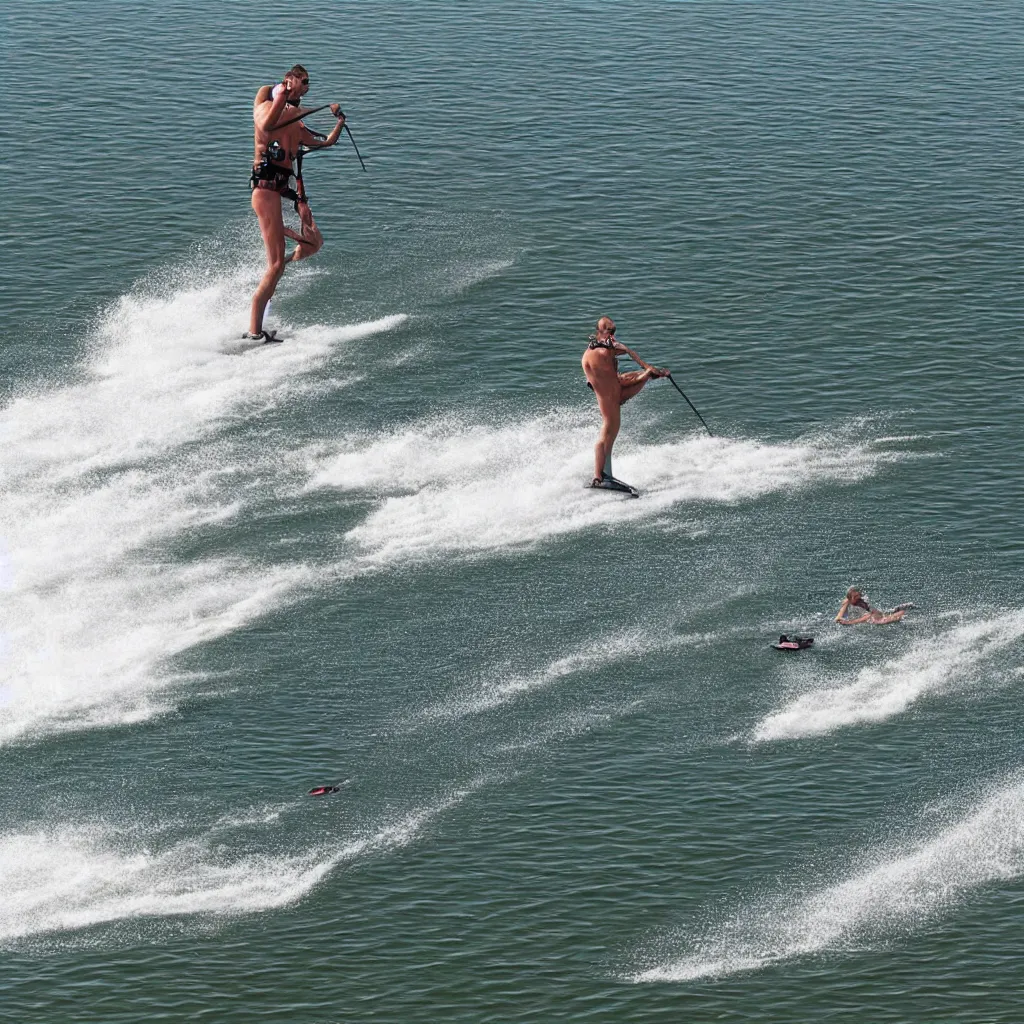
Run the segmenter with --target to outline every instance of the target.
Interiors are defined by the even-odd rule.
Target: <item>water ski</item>
[[[264,329],[257,334],[251,334],[247,332],[242,335],[242,341],[254,344],[261,344],[282,343],[285,339],[277,335],[276,331]]]
[[[606,458],[602,475],[600,480],[594,479],[588,486],[589,488],[610,490],[628,494],[633,497],[640,498],[640,492],[630,485],[614,477],[612,470],[611,457],[609,453]]]
[[[776,650],[795,651],[812,647],[815,639],[812,637],[789,636],[784,634],[780,635],[778,643],[772,645]]]
[[[254,335],[245,332],[238,341],[232,342],[226,350],[227,354],[238,355],[256,348],[261,348],[268,345],[285,342],[285,338],[277,336],[276,331],[266,330]]]

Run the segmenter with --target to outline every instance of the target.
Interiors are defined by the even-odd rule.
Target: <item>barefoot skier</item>
[[[602,418],[602,427],[594,450],[595,462],[591,487],[627,491],[638,497],[638,492],[614,478],[611,465],[612,449],[620,426],[621,406],[641,391],[649,380],[669,376],[670,371],[648,365],[633,351],[615,339],[616,325],[610,317],[603,316],[597,321],[596,330],[583,354],[582,364],[588,385],[594,392]],[[620,356],[628,356],[644,369],[619,374],[616,361]]]

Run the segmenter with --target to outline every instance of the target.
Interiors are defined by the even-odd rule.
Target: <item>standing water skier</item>
[[[303,65],[295,65],[278,85],[261,87],[254,101],[255,151],[251,185],[252,192],[251,205],[258,219],[266,251],[267,268],[252,298],[249,331],[242,337],[268,342],[284,340],[262,329],[265,311],[288,262],[298,261],[314,254],[322,247],[323,238],[313,218],[304,190],[301,168],[301,149],[316,149],[336,145],[346,121],[338,103],[329,104],[338,121],[327,137],[312,132],[302,123],[299,102],[309,89],[309,76]],[[284,225],[281,197],[292,199],[300,219],[301,235]],[[286,237],[298,243],[286,261],[285,252]],[[292,176],[296,178],[296,188],[289,187]]]
[[[601,487],[604,480],[610,478],[611,453],[620,425],[620,407],[642,390],[648,380],[669,376],[670,371],[648,365],[633,351],[615,339],[616,325],[610,317],[603,316],[597,321],[596,330],[582,356],[582,365],[589,387],[594,391],[603,422],[595,450],[595,469],[591,487]],[[618,356],[628,356],[644,369],[620,374],[617,369]]]

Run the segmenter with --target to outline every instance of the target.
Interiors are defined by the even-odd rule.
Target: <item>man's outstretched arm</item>
[[[307,149],[317,149],[326,148],[334,145],[338,142],[345,124],[345,115],[340,109],[339,104],[331,104],[330,108],[337,118],[337,123],[325,139],[318,134],[311,131],[303,124],[301,124],[301,142]]]
[[[616,340],[613,343],[616,351],[629,356],[635,362],[642,367],[649,377],[657,377],[666,376],[669,371],[660,369],[648,364],[639,357],[635,352]]]

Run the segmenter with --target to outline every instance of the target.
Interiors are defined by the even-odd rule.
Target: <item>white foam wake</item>
[[[10,487],[25,480],[54,483],[77,480],[91,470],[129,465],[215,433],[243,419],[267,412],[305,393],[312,373],[321,368],[342,344],[394,329],[407,319],[404,313],[347,326],[316,326],[289,330],[287,343],[239,351],[240,323],[244,323],[244,274],[238,273],[156,294],[133,293],[121,298],[104,316],[92,341],[85,382],[16,397],[0,414],[0,434],[11,457],[0,465],[0,476]]]
[[[637,713],[645,705],[643,700],[638,699],[619,704],[583,711],[573,711],[552,717],[545,726],[538,729],[532,722],[526,736],[499,744],[494,748],[500,752],[515,752],[542,748],[553,742],[575,738],[610,725],[620,719]]]
[[[862,668],[852,683],[829,687],[801,695],[784,708],[769,715],[754,728],[752,739],[757,742],[821,735],[845,726],[882,721],[902,712],[922,696],[974,678],[985,663],[997,653],[1018,642],[1024,634],[1024,610],[1017,609],[990,619],[959,625],[941,636],[916,643],[908,652],[881,665]]]
[[[394,821],[371,828],[331,848],[323,848],[292,855],[251,853],[239,855],[224,852],[223,825],[204,838],[178,842],[158,851],[105,826],[82,827],[66,826],[33,832],[10,834],[0,839],[0,878],[4,879],[5,897],[0,903],[0,943],[41,933],[70,931],[99,924],[130,919],[184,915],[224,916],[268,911],[299,901],[337,866],[408,845],[416,839],[433,819],[460,802],[479,785],[474,784]]]
[[[683,981],[758,969],[778,961],[837,948],[909,926],[919,926],[966,897],[972,890],[1002,879],[1017,878],[1024,874],[1024,782],[1018,779],[988,795],[973,812],[938,835],[877,863],[844,881],[828,886],[790,904],[783,898],[769,906],[740,913],[705,938],[692,943],[694,952],[631,976],[634,982]]]
[[[284,345],[232,356],[225,351],[245,302],[242,272],[175,284],[155,293],[134,292],[118,301],[100,324],[81,380],[18,396],[0,412],[0,583],[0,667],[5,683],[0,695],[0,743],[49,731],[135,721],[166,706],[153,696],[178,678],[166,668],[168,657],[234,629],[284,602],[311,576],[302,565],[260,565],[245,559],[224,560],[167,554],[167,545],[240,515],[281,471],[281,454],[258,441],[273,406],[323,385],[314,373],[346,342],[395,327],[405,316],[394,316],[355,326],[302,328]],[[355,376],[331,382],[339,388]]]
[[[595,639],[551,661],[533,672],[517,673],[509,670],[492,672],[470,690],[425,709],[419,717],[426,720],[450,720],[484,712],[549,687],[564,679],[624,662],[634,662],[653,652],[664,652],[708,640],[708,636],[672,634],[663,629],[655,632],[649,628],[625,631]]]
[[[515,261],[509,258],[466,263],[451,269],[452,278],[448,289],[457,295],[477,285],[500,275],[506,270],[512,267]]]
[[[0,605],[7,615],[4,658],[5,685],[0,697],[0,744],[48,733],[133,723],[170,709],[173,703],[170,689],[184,678],[166,664],[174,655],[232,632],[288,601],[314,575],[304,566],[257,569],[234,562],[208,560],[174,567],[118,565],[111,576],[69,580],[49,594],[6,595]]]
[[[694,435],[666,444],[620,444],[615,459],[616,474],[643,490],[643,500],[632,502],[612,493],[590,491],[583,486],[590,478],[596,428],[592,411],[574,410],[492,425],[474,424],[455,418],[426,421],[382,437],[345,440],[342,451],[314,471],[308,487],[370,492],[383,498],[382,505],[348,535],[367,564],[514,548],[600,525],[656,518],[669,507],[683,503],[732,502],[824,481],[853,481],[873,472],[880,462],[898,457],[872,451],[868,447],[812,442],[774,445]]]

